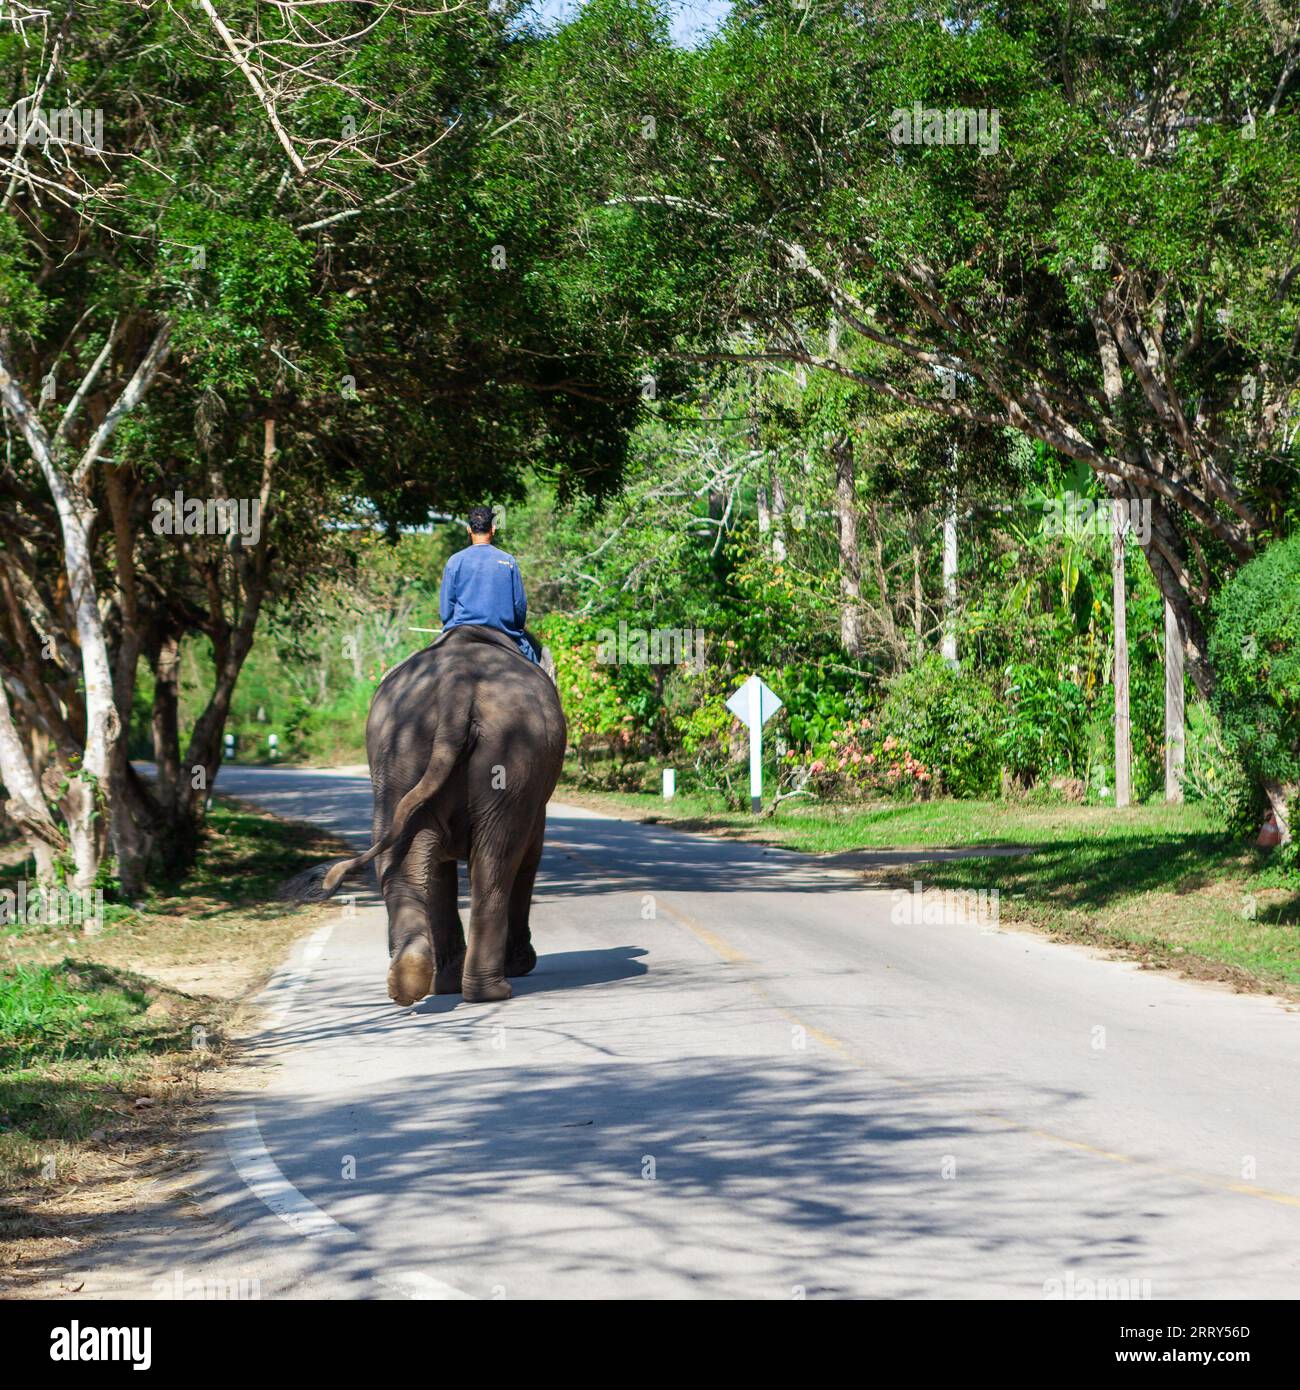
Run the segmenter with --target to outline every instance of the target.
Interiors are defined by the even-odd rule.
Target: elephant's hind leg
[[[529,921],[532,893],[543,846],[544,812],[532,842],[517,871],[511,891],[508,909],[508,928],[505,967],[505,976],[513,978],[530,974],[537,962],[537,955],[532,945]]]
[[[511,892],[522,855],[517,848],[507,855],[492,851],[479,852],[476,846],[470,861],[471,905],[469,942],[463,970],[462,995],[466,1002],[496,1002],[511,998],[512,990],[506,979],[505,964]]]
[[[462,974],[466,951],[466,941],[458,910],[458,865],[454,859],[433,865],[430,878],[429,909],[436,960],[434,992],[439,995],[460,993],[462,988]]]
[[[425,997],[434,985],[435,953],[429,913],[429,877],[436,838],[432,830],[420,830],[413,836],[407,852],[395,863],[389,860],[380,869],[380,883],[389,918],[390,967],[388,974],[388,994],[400,1005],[410,1005]]]

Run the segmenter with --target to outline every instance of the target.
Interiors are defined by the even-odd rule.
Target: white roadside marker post
[[[662,775],[662,794],[665,801],[673,798],[675,794],[675,769],[664,769]]]
[[[758,814],[761,810],[762,792],[762,721],[760,711],[761,705],[759,688],[756,680],[751,680],[748,684],[749,769],[751,811]]]
[[[762,724],[782,707],[782,702],[757,675],[751,675],[745,682],[727,701],[727,708],[740,720],[746,724],[748,730],[751,812],[760,813],[762,803]]]

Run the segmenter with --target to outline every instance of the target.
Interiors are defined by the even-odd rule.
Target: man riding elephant
[[[508,976],[526,975],[536,963],[529,927],[530,897],[543,846],[546,805],[558,779],[566,745],[566,725],[554,682],[521,646],[523,609],[513,603],[519,571],[514,567],[506,584],[492,571],[472,570],[452,585],[449,630],[432,645],[404,660],[384,677],[372,701],[365,735],[374,798],[372,847],[355,858],[311,870],[288,885],[287,895],[302,900],[324,899],[373,860],[389,917],[389,997],[406,1006],[430,993],[461,993],[468,1003],[510,998]],[[468,863],[471,901],[468,944],[458,913],[457,861]],[[477,508],[470,513],[474,549],[491,540],[491,512]],[[519,638],[501,624],[508,616],[489,606],[493,595],[511,595],[510,621],[517,622]],[[475,564],[507,570],[490,557]],[[473,533],[486,511],[488,530]]]
[[[467,528],[472,544],[452,555],[445,567],[440,590],[440,615],[445,631],[467,625],[486,626],[510,637],[529,660],[536,662],[539,656],[525,630],[527,603],[519,569],[514,557],[492,545],[496,530],[493,511],[484,505],[470,509]]]

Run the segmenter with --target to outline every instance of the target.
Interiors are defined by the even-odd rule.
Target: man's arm
[[[520,572],[516,561],[513,567],[513,584],[514,616],[515,626],[522,631],[526,625],[527,611],[527,602]]]
[[[440,589],[439,609],[441,622],[445,626],[452,616],[456,592],[456,576],[458,568],[459,552],[449,559],[444,569]]]

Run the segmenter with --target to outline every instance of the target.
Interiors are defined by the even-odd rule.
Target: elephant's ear
[[[542,646],[540,664],[545,673],[556,685],[556,665],[551,650],[548,646]]]

